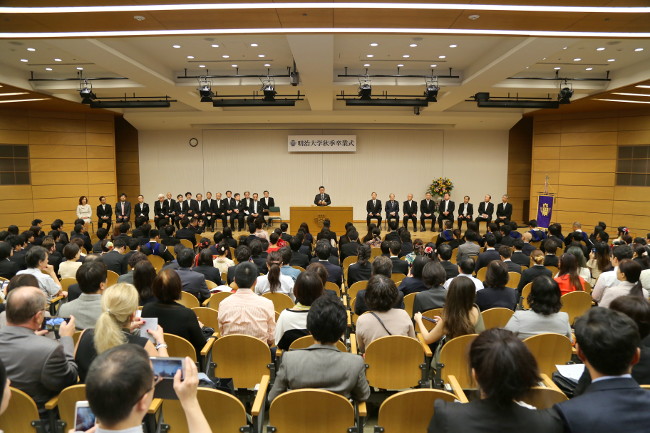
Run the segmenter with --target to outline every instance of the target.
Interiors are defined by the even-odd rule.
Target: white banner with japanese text
[[[288,135],[288,152],[356,152],[357,140],[357,135]]]

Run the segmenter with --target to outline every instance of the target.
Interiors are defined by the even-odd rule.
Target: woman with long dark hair
[[[578,263],[575,256],[572,254],[565,253],[560,257],[559,264],[559,270],[558,275],[555,279],[559,286],[562,295],[575,291],[584,291],[584,279],[578,274]]]
[[[150,302],[155,302],[156,300],[153,293],[153,282],[156,276],[156,272],[152,263],[147,260],[141,260],[135,265],[133,273],[133,283],[139,295],[139,305],[142,306]]]
[[[594,245],[589,255],[589,259],[586,266],[590,269],[592,279],[590,282],[593,286],[600,275],[604,272],[611,271],[613,268],[610,261],[610,248],[608,244],[604,242],[596,242]]]
[[[348,270],[347,283],[348,287],[357,282],[358,281],[362,281],[369,280],[371,273],[371,263],[370,265],[371,250],[370,246],[365,244],[359,246],[358,250],[357,261],[349,266]]]
[[[291,298],[295,303],[295,296],[293,292],[294,284],[294,280],[289,276],[281,273],[281,269],[283,261],[281,251],[273,251],[268,255],[267,260],[268,274],[259,276],[255,285],[255,293],[259,295],[266,293],[283,293],[291,297]]]

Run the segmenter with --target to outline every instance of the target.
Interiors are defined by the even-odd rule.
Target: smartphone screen
[[[87,402],[78,402],[76,407],[75,420],[75,432],[85,432],[91,428],[95,425],[95,416],[90,408],[87,404]]]
[[[172,357],[166,358],[155,357],[151,357],[151,359],[154,375],[162,378],[166,378],[173,379],[177,371],[181,369],[181,380],[185,379],[184,378],[183,373],[183,358],[178,357],[176,358]]]

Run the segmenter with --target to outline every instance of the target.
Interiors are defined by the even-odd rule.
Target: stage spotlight
[[[361,83],[359,87],[358,94],[361,100],[367,100],[371,99],[372,87],[369,81],[366,81]]]
[[[570,87],[565,87],[560,90],[560,91],[558,95],[558,102],[561,104],[570,104],[570,100],[573,95],[573,91]]]
[[[267,101],[275,101],[275,96],[277,93],[274,88],[273,84],[267,83],[263,85],[262,90],[264,94],[264,100]]]
[[[433,83],[427,83],[425,92],[424,93],[426,100],[430,102],[437,102],[437,98],[439,90],[439,86]]]
[[[87,81],[88,80],[83,80],[80,84],[80,88],[79,93],[82,99],[82,104],[89,104],[96,99],[96,95],[92,91],[92,84]]]
[[[201,97],[200,102],[212,102],[212,98],[214,94],[211,89],[211,82],[207,79],[202,76],[199,80],[199,86],[197,89]]]

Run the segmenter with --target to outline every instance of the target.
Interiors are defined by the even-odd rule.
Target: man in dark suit
[[[417,233],[417,219],[418,207],[417,202],[413,200],[413,194],[407,194],[407,200],[403,204],[403,224],[405,228],[408,228],[408,221],[411,220],[413,224],[413,231]]]
[[[316,255],[318,259],[318,263],[320,263],[326,268],[328,272],[328,276],[327,281],[331,281],[340,286],[342,282],[342,268],[329,262],[331,248],[330,244],[328,240],[322,239],[317,242],[315,250]]]
[[[433,200],[430,192],[425,193],[425,199],[421,200],[420,205],[420,217],[421,231],[426,231],[425,224],[425,220],[430,219],[431,221],[431,231],[434,231],[435,212],[435,208],[436,204]]]
[[[258,220],[263,224],[264,220],[263,219],[263,212],[264,208],[262,203],[258,199],[258,194],[254,193],[250,204],[246,210],[247,218],[247,224],[255,224]],[[283,233],[282,239],[287,240]]]
[[[175,258],[165,245],[161,243],[160,236],[160,232],[156,229],[152,229],[149,234],[150,240],[142,246],[140,251],[147,256],[152,255],[160,256],[166,263],[171,261]]]
[[[230,226],[233,231],[236,229],[234,225],[235,219],[238,223],[238,230],[241,231],[243,230],[245,215],[244,211],[245,209],[244,203],[240,199],[240,193],[235,193],[234,197],[230,203],[229,210],[231,211],[230,216]]]
[[[144,202],[144,198],[143,195],[138,195],[138,202],[135,206],[134,211],[134,215],[136,222],[136,227],[140,227],[137,223],[139,217],[142,217],[146,218],[146,222],[150,221],[149,220],[149,214],[150,210],[148,204]]]
[[[398,241],[390,241],[389,247],[390,249],[390,258],[393,264],[392,273],[401,273],[407,276],[409,269],[408,262],[399,258],[399,254],[401,249],[401,243]]]
[[[219,191],[215,195],[215,203],[214,207],[215,219],[215,224],[217,219],[220,219],[222,222],[222,226],[224,229],[227,225],[227,220],[228,216],[227,212],[228,205],[226,199],[222,199],[222,195]]]
[[[202,203],[200,209],[201,213],[205,213],[204,221],[205,225],[210,231],[214,231],[215,220],[216,210],[216,201],[212,198],[212,194],[209,190],[206,194],[206,199]]]
[[[348,241],[341,245],[340,246],[340,255],[341,263],[348,257],[353,256],[357,256],[360,245],[359,240],[359,235],[356,229],[352,228],[347,234]]]
[[[0,241],[0,277],[5,278],[9,280],[15,276],[20,269],[18,264],[14,262],[9,259],[12,254],[12,247],[9,243],[4,241]]]
[[[559,267],[559,259],[556,254],[557,249],[560,245],[551,239],[547,239],[545,243],[545,255],[544,266],[550,266]]]
[[[126,256],[124,255],[126,247],[125,241],[119,238],[113,241],[113,248],[101,256],[101,260],[103,261],[107,268],[107,269],[117,273],[119,275],[125,274],[128,269],[128,265]]]
[[[192,199],[192,195],[191,192],[186,192],[185,197],[185,202],[187,209],[187,217],[191,217],[195,216],[198,212],[198,203],[196,200]]]
[[[500,254],[495,250],[496,240],[495,235],[488,233],[485,237],[486,242],[487,246],[485,251],[479,254],[476,262],[475,271],[477,271],[483,267],[487,266],[491,262],[495,260],[500,260]]]
[[[314,200],[314,204],[318,206],[328,206],[331,204],[331,200],[329,195],[325,193],[325,187],[320,185],[319,190],[319,194],[316,195]]]
[[[260,201],[262,205],[263,212],[263,217],[267,217],[269,214],[269,210],[271,207],[275,207],[274,197],[270,197],[270,194],[268,190],[264,190],[266,191],[263,191],[263,196],[261,200]]]
[[[381,213],[382,209],[382,204],[381,200],[378,200],[376,192],[372,192],[371,199],[367,201],[366,209],[367,213],[367,224],[369,227],[371,219],[377,219],[377,225],[380,226],[382,219]]]
[[[106,203],[106,196],[99,196],[100,203],[97,207],[96,212],[98,219],[98,229],[103,227],[104,224],[106,224],[106,227],[109,232],[112,224],[112,217],[113,213],[112,210],[111,205]]]
[[[205,277],[204,275],[191,269],[194,259],[194,250],[187,248],[182,249],[177,256],[177,260],[179,267],[176,271],[181,280],[182,286],[182,290],[190,293],[197,297],[200,303],[202,302],[210,297],[210,292],[207,287]]]
[[[203,199],[202,193],[197,193],[195,203],[196,201],[196,212],[193,216],[202,222],[202,226],[209,222],[207,218],[209,213],[208,209],[207,204]]]
[[[395,194],[391,193],[388,200],[385,205],[386,219],[387,223],[390,223],[391,220],[396,220],[399,224],[399,203],[395,199]]]
[[[17,264],[20,270],[23,270],[27,268],[26,263],[27,243],[26,236],[22,235],[12,235],[8,236],[6,240],[10,243],[13,249],[13,255],[9,259],[13,262]]]
[[[538,249],[533,245],[530,243],[532,239],[532,236],[530,232],[525,232],[527,233],[522,234],[522,238],[523,244],[522,251],[526,256],[530,256],[533,250]]]
[[[292,253],[291,259],[289,263],[292,266],[299,266],[305,269],[309,264],[310,259],[308,255],[304,254],[299,251],[301,246],[300,239],[294,236],[289,242]]]
[[[511,260],[512,254],[512,249],[508,246],[501,246],[498,251],[499,251],[500,258],[506,265],[508,272],[515,272],[520,274],[522,273],[522,269],[520,265],[516,263]]]
[[[250,247],[246,245],[239,245],[235,251],[235,258],[237,261],[237,265],[228,268],[227,273],[227,283],[230,284],[235,281],[235,276],[236,270],[238,266],[244,263],[250,262],[252,257],[252,251]]]
[[[513,242],[514,251],[512,252],[511,261],[519,265],[522,266],[530,267],[530,257],[523,252],[524,242],[522,239],[518,239]]]
[[[438,217],[438,221],[439,231],[442,231],[442,222],[445,220],[451,220],[453,224],[455,207],[455,202],[451,201],[449,193],[445,193],[442,200],[440,201],[438,209],[439,216]]]
[[[494,209],[494,204],[490,202],[492,196],[488,194],[484,196],[484,201],[480,203],[478,210],[478,215],[475,220],[480,226],[480,222],[486,222],[486,227],[492,220]]]
[[[245,190],[244,194],[244,199],[243,197],[242,201],[244,208],[245,215],[246,217],[249,215],[248,210],[251,207],[253,199],[250,196],[250,192]]]
[[[169,214],[167,202],[163,194],[158,194],[158,200],[154,204],[154,225],[158,228],[162,227],[169,222]]]
[[[458,265],[455,264],[450,261],[452,254],[453,250],[450,245],[443,244],[438,247],[437,252],[438,258],[441,264],[445,271],[445,281],[450,278],[453,278],[459,275]]]
[[[468,196],[464,196],[463,201],[459,206],[458,211],[458,215],[457,219],[458,223],[458,229],[462,230],[462,225],[463,221],[467,223],[472,220],[473,216],[473,204],[469,203],[470,197]]]
[[[131,203],[126,200],[128,196],[124,193],[121,193],[119,200],[115,207],[116,223],[118,224],[124,222],[129,222],[130,218],[131,210]]]
[[[577,354],[590,374],[592,381],[583,394],[570,400],[558,404],[554,407],[564,422],[565,430],[574,433],[622,433],[647,431],[650,424],[650,391],[641,389],[630,373],[633,366],[638,363],[640,356],[640,339],[638,327],[634,321],[624,314],[607,308],[595,307],[576,320],[575,329]]]
[[[166,195],[165,202],[167,210],[167,215],[169,220],[169,224],[170,224],[174,223],[174,219],[176,215],[176,203],[173,199],[171,192],[168,192]]]
[[[188,218],[188,207],[187,203],[183,199],[182,193],[177,195],[177,200],[175,204],[175,211],[174,222],[177,228],[181,227],[180,226],[180,222],[184,219]]]
[[[512,214],[512,205],[508,201],[508,195],[504,194],[502,197],[502,203],[499,203],[496,210],[496,220],[497,224],[509,224]]]
[[[175,237],[180,240],[181,239],[185,239],[191,242],[193,246],[196,246],[196,233],[193,229],[189,228],[190,221],[188,218],[184,218],[181,222],[181,226],[182,228],[177,231]]]
[[[397,230],[398,230],[398,222],[394,220],[388,224],[389,232],[384,236],[384,241],[396,241],[401,243],[400,235]]]

